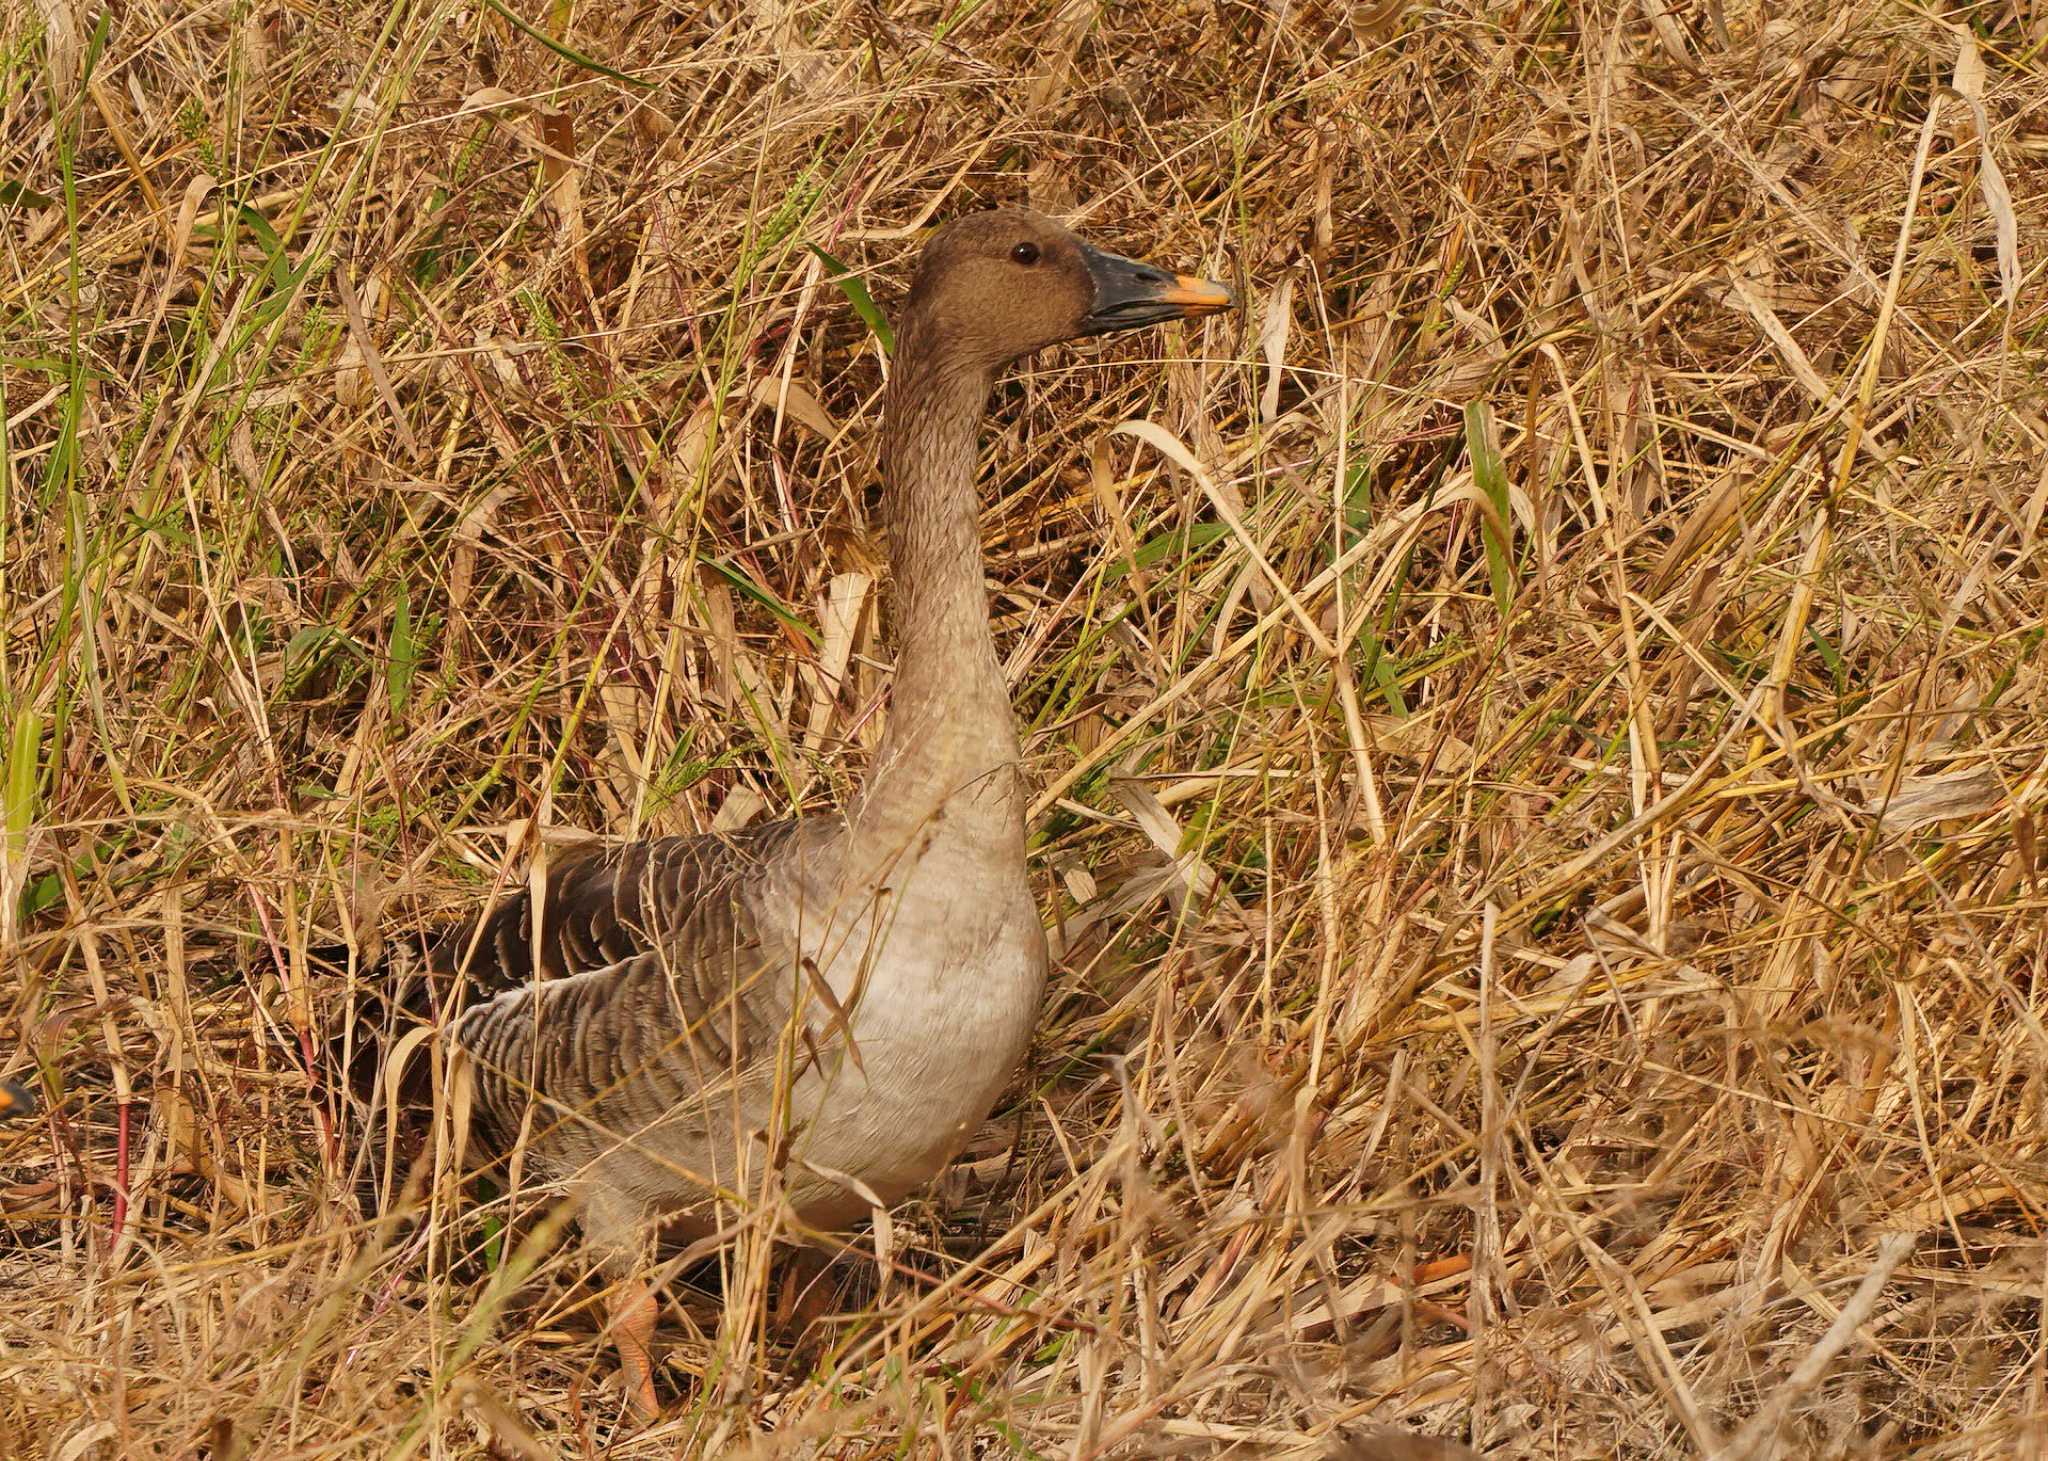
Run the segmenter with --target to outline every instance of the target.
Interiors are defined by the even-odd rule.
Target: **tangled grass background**
[[[0,1454],[29,1456],[1326,1456],[1375,1424],[1453,1435],[1496,1457],[2041,1455],[2044,1431],[2044,673],[2046,22],[2022,4],[930,4],[304,0],[286,4],[10,0],[0,52],[0,614],[5,747],[0,1072],[33,1082],[47,1109],[0,1132]],[[882,336],[922,225],[998,201],[1067,212],[1110,247],[1237,281],[1251,303],[1238,320],[1046,355],[1001,390],[985,465],[992,601],[1036,787],[1032,855],[1058,962],[1033,1060],[953,1172],[854,1246],[822,1343],[795,1351],[769,1322],[768,1245],[742,1240],[670,1327],[673,1407],[653,1430],[623,1423],[579,1255],[455,1180],[446,1120],[426,1136],[424,1202],[384,1215],[364,1193],[390,1134],[349,1097],[331,1037],[364,990],[306,961],[308,945],[441,918],[512,879],[554,839],[698,830],[842,799],[879,735],[888,670],[873,478]]]

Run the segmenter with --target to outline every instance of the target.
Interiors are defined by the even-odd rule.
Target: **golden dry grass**
[[[0,1453],[28,1456],[1323,1456],[1368,1424],[1460,1436],[1495,1457],[2036,1455],[2048,1422],[2043,891],[2035,829],[2048,791],[2042,233],[2048,226],[2042,23],[2023,5],[1659,4],[917,5],[429,0],[118,4],[9,0],[0,77],[5,662],[2,1073],[33,1076],[49,1110],[0,1132]],[[885,673],[873,517],[879,350],[813,243],[894,300],[920,223],[997,200],[1070,208],[1109,245],[1243,283],[1242,321],[1050,355],[1001,392],[986,476],[994,602],[1037,785],[1034,865],[1061,956],[1032,1063],[956,1171],[843,1264],[832,1343],[799,1358],[764,1323],[766,1246],[747,1243],[669,1325],[675,1402],[657,1430],[622,1425],[574,1246],[501,1248],[496,1205],[443,1180],[422,1213],[380,1223],[361,1180],[385,1136],[342,1096],[325,1039],[356,994],[304,949],[379,920],[433,920],[522,873],[536,834],[674,832],[840,798],[874,741]]]

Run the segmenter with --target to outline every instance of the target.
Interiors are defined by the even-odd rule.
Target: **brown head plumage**
[[[1213,312],[1235,304],[1231,290],[1215,282],[1176,274],[1095,248],[1056,221],[1026,209],[1004,208],[961,217],[935,233],[924,249],[902,316],[903,327],[959,364],[990,372],[1047,344]]]

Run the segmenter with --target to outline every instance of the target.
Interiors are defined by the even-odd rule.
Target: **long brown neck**
[[[896,632],[896,668],[886,732],[854,817],[865,841],[884,856],[908,852],[926,830],[961,835],[1004,855],[1021,856],[1022,824],[1015,770],[1019,752],[1009,699],[990,630],[975,485],[978,433],[993,382],[987,370],[953,360],[943,332],[913,315],[903,322],[896,364],[885,399],[882,461]]]

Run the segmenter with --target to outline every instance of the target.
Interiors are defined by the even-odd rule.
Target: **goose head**
[[[1096,248],[1050,218],[1026,209],[1006,208],[965,216],[941,228],[924,247],[902,318],[921,345],[960,366],[990,372],[1036,350],[1060,342],[1218,312],[1236,304],[1234,294],[1221,283],[1164,270]]]

